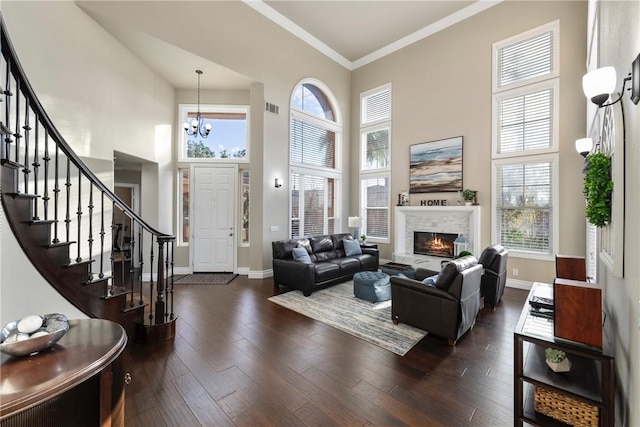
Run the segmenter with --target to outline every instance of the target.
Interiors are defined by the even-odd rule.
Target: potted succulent
[[[464,189],[462,192],[462,196],[465,201],[466,206],[467,205],[471,205],[474,201],[476,193],[476,191],[469,189]]]
[[[567,357],[565,352],[561,350],[550,348],[545,348],[545,359],[548,366],[555,372],[568,372],[571,367],[571,363]]]

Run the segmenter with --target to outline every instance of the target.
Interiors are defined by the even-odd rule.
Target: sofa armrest
[[[273,259],[273,267],[274,283],[302,290],[305,295],[309,295],[313,290],[315,283],[315,271],[316,267],[314,263],[305,263],[293,260]]]
[[[422,294],[435,298],[451,301],[457,304],[458,300],[447,291],[420,282],[412,279],[395,276],[391,276],[390,281],[393,293],[394,286],[409,289]]]

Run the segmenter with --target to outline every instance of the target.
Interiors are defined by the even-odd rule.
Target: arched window
[[[341,173],[339,150],[342,132],[336,100],[325,85],[317,81],[305,80],[297,85],[292,95],[291,104],[290,147],[291,190],[290,217],[290,236],[294,237],[336,233],[338,228],[340,212],[338,204],[338,192]]]

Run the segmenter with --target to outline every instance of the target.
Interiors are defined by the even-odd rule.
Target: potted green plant
[[[366,244],[366,237],[368,237],[364,234],[363,233],[360,237],[362,243],[365,244]]]
[[[462,196],[465,201],[466,206],[467,205],[471,205],[475,199],[476,191],[469,189],[464,189],[462,192]]]
[[[555,372],[568,372],[571,367],[571,363],[567,357],[564,351],[552,348],[545,348],[545,360],[548,366]]]
[[[586,211],[586,216],[590,223],[598,227],[602,227],[609,223],[611,219],[611,194],[614,184],[611,179],[611,158],[600,151],[588,156],[588,169],[584,177],[584,182],[583,193],[587,202]]]
[[[465,251],[461,251],[458,255],[457,258],[459,258],[469,255],[473,255],[473,253],[469,251],[463,250]]]

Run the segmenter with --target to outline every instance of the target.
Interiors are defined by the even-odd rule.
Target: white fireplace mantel
[[[395,232],[394,261],[415,265],[428,263],[438,265],[442,258],[424,256],[413,254],[413,231],[418,231],[452,233],[466,236],[469,240],[471,252],[478,258],[481,251],[481,238],[480,234],[481,214],[480,206],[396,206],[395,211]],[[426,267],[434,269],[431,265]]]

